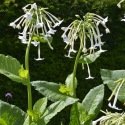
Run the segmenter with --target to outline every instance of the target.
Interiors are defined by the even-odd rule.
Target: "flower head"
[[[52,14],[47,11],[47,8],[41,8],[36,5],[36,3],[32,3],[34,4],[28,4],[22,8],[24,10],[24,14],[18,18],[13,22],[8,25],[14,28],[23,29],[22,33],[19,33],[19,37],[18,37],[21,41],[22,43],[27,44],[29,41],[30,39],[31,41],[34,36],[44,37],[42,36],[48,36],[52,37],[53,34],[55,34],[56,30],[53,29],[58,26],[62,23],[63,20],[60,20]],[[46,37],[47,40],[45,41],[49,42],[49,48],[50,46],[52,50],[52,48],[49,41],[48,37]],[[40,42],[39,39],[35,40],[35,43],[37,42],[41,43]],[[35,44],[34,45],[34,39],[32,42],[34,46],[38,46]],[[41,59],[40,58],[38,54],[38,59],[35,60],[37,60]],[[39,45],[40,47],[40,44]],[[39,52],[39,49],[38,50]]]
[[[78,15],[75,16],[79,19],[77,19],[70,24],[70,25],[66,27],[62,27],[62,29],[64,32],[62,35],[63,40],[66,44],[66,47],[64,48],[68,48],[68,53],[67,57],[70,57],[71,59],[71,54],[77,52],[75,45],[78,40],[80,40],[79,48],[82,49],[82,53],[84,56],[85,57],[90,54],[95,54],[95,52],[99,51],[101,53],[106,51],[107,50],[103,50],[102,47],[104,43],[103,41],[102,43],[101,37],[103,36],[99,29],[99,25],[101,25],[105,28],[105,32],[108,33],[110,33],[109,29],[107,28],[106,23],[108,21],[108,17],[104,18],[96,14],[92,13],[87,13],[83,18],[83,19]],[[86,62],[85,60],[85,64],[87,64],[89,77],[86,79],[93,79],[93,77],[91,77],[89,66],[89,62]]]
[[[108,106],[113,109],[118,110],[123,110],[119,108],[116,106],[116,104],[118,99],[118,95],[120,90],[122,86],[125,81],[125,79],[121,79],[123,78],[120,79],[116,81],[115,80],[115,85],[117,82],[117,84],[114,90],[108,100],[109,102],[112,98],[114,94],[115,95],[114,100],[112,105],[110,101],[108,105]]]
[[[102,125],[111,125],[109,124],[114,125],[123,125],[124,123],[125,117],[125,113],[113,113],[106,111],[105,113],[103,110],[103,112],[105,115],[94,121],[92,121],[92,125],[99,125],[97,124]]]

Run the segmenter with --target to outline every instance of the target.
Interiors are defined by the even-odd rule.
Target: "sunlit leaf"
[[[0,74],[2,74],[6,76],[12,80],[18,82],[22,82],[22,79],[20,78],[18,73],[20,68],[21,68],[21,63],[20,65],[19,61],[14,58],[10,56],[7,56],[0,54]]]
[[[33,107],[33,111],[38,113],[38,114],[42,115],[46,109],[47,103],[47,98],[45,97],[46,98],[42,98],[37,101],[34,105]]]
[[[82,102],[82,104],[84,108],[88,114],[89,115],[93,115],[93,117],[96,117],[99,112],[102,105],[104,94],[104,85],[100,85],[96,87],[95,87],[89,91],[87,95],[85,97]]]
[[[20,109],[14,105],[11,105],[7,103],[0,100],[0,125],[23,125],[23,123],[25,119],[25,112],[24,112]]]
[[[42,120],[43,118],[46,124],[55,116],[55,115],[61,111],[66,107],[69,105],[70,105],[76,102],[78,100],[72,100],[71,98],[67,98],[67,99],[62,101],[58,101],[52,104],[48,107],[46,111],[43,115]]]
[[[67,99],[72,100],[74,100],[74,103],[77,99],[78,101],[78,99],[72,97],[67,95],[67,94],[62,93],[59,91],[60,87],[60,85],[56,83],[44,81],[34,81],[30,83],[33,85],[31,86],[34,86],[36,90],[45,96],[50,100],[53,101],[57,101],[62,100],[62,101]]]
[[[70,124],[68,125],[89,125],[92,119],[91,120],[91,115],[88,115],[88,114],[84,108],[82,104],[83,103],[76,102],[78,103],[73,104],[72,109],[71,107],[70,118]]]

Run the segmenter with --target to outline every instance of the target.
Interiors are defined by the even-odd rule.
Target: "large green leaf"
[[[75,101],[79,99],[74,98],[62,93],[59,91],[60,85],[56,83],[44,81],[34,81],[30,83],[33,85],[31,86],[34,86],[36,90],[45,96],[50,100],[53,101],[66,100],[67,99]]]
[[[104,84],[108,84],[107,85],[111,91],[113,91],[117,84],[117,83],[114,82],[118,80],[121,78],[125,78],[125,70],[112,70],[102,69],[101,72],[101,77],[103,81]],[[124,83],[120,89],[118,96],[118,99],[122,102],[124,103],[125,101],[125,85]]]
[[[83,106],[81,103],[78,102],[74,104],[73,105],[71,109],[70,116],[70,124],[68,125],[89,125],[92,119],[91,120],[91,115],[88,115]]]
[[[35,103],[33,107],[33,111],[38,113],[38,114],[42,115],[46,109],[47,103],[47,98],[46,97],[41,99],[40,99]]]
[[[21,65],[18,60],[17,60],[14,58],[10,56],[7,56],[0,54],[0,74],[2,74],[6,76],[12,80],[18,82],[22,82],[22,79],[19,77],[18,72],[21,67]]]
[[[44,110],[44,114],[43,112],[40,118],[39,116],[39,119],[38,119],[34,121],[33,121],[31,125],[45,125],[56,115],[58,115],[56,114],[63,110],[66,106],[70,105],[76,102],[78,100],[74,100],[67,98],[69,99],[66,99],[62,101],[58,101],[53,103]],[[28,116],[23,125],[28,125],[29,123],[28,119],[30,118]],[[41,103],[41,107],[43,107],[43,105],[45,104]],[[40,107],[39,103],[40,104],[39,102],[38,107]],[[35,113],[34,111],[37,111],[35,110],[32,111]],[[39,99],[37,103],[40,101]]]
[[[70,98],[68,98],[62,101],[58,101],[52,104],[48,107],[46,111],[43,115],[42,120],[43,118],[46,124],[56,115],[56,114],[62,110],[67,106],[72,104],[76,102],[78,100],[73,100]]]
[[[23,123],[25,119],[25,112],[22,111],[22,110],[17,107],[13,105],[11,105],[7,103],[0,100],[0,125],[23,125]]]
[[[96,87],[95,87],[88,92],[88,94],[87,94],[82,102],[82,104],[84,108],[88,114],[89,115],[93,115],[93,118],[96,117],[96,116],[100,110],[103,100],[104,94],[104,85],[100,85]]]
[[[46,111],[47,103],[47,98],[45,97],[46,98],[42,98],[37,101],[34,105],[33,107],[33,111],[31,113],[29,110],[29,114],[32,116],[33,122],[32,121],[31,125],[41,125],[42,122],[42,125],[44,125],[45,124],[43,119],[40,120],[40,118],[44,113]],[[29,125],[29,117],[27,113],[27,119],[26,117],[25,121],[23,125]]]
[[[83,63],[84,64],[88,63],[88,64],[92,63],[99,57],[101,53],[98,51],[93,54],[90,54],[86,56],[84,55],[82,55],[79,59],[79,63]]]

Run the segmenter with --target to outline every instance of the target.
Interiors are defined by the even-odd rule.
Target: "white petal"
[[[64,31],[67,30],[67,27],[62,27],[60,28]]]
[[[36,26],[36,28],[42,28],[43,26],[43,22],[39,23],[37,23]]]
[[[117,107],[115,106],[117,105],[111,105],[110,101],[108,105],[108,106],[113,109],[118,110],[123,110]]]
[[[121,19],[121,21],[125,21],[125,19]]]
[[[40,61],[45,59],[44,58],[35,58],[36,61]]]
[[[33,42],[31,42],[36,48],[39,44],[39,42],[35,41]]]
[[[121,8],[121,4],[119,3],[116,5],[120,8]]]
[[[105,29],[106,33],[110,33],[110,30],[107,28]]]
[[[46,33],[49,34],[53,34],[57,31],[52,29],[51,29]]]
[[[54,28],[60,25],[63,21],[63,20],[60,21],[54,24],[53,28]]]
[[[32,18],[32,14],[29,12],[27,12],[24,16],[27,20],[31,20]]]
[[[88,77],[84,79],[94,79],[94,77],[90,76]]]
[[[13,22],[8,25],[12,27],[15,29],[16,28],[16,24]]]
[[[34,4],[31,5],[31,9],[33,9],[37,10],[37,6],[35,2]]]

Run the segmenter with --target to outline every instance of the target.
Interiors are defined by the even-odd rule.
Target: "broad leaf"
[[[69,75],[67,76],[69,77],[67,77],[65,82],[66,86],[70,89],[70,93],[69,93],[72,97],[74,95],[73,90],[74,92],[73,88],[76,89],[77,87],[77,79],[75,77],[75,86],[73,86],[73,73]]]
[[[25,112],[22,111],[22,110],[17,107],[13,105],[11,105],[7,103],[0,100],[0,125],[23,125],[23,123],[25,119]]]
[[[85,97],[82,103],[82,104],[84,108],[88,114],[89,115],[93,115],[93,118],[96,117],[96,116],[100,110],[103,100],[104,94],[104,85],[100,85],[96,87],[95,87],[89,91],[87,95]]]
[[[0,54],[0,74],[2,74],[6,76],[12,80],[18,82],[22,82],[22,79],[19,77],[18,72],[21,67],[21,65],[18,60],[17,60],[14,58],[10,56],[7,56]]]
[[[55,116],[55,115],[61,111],[67,106],[72,104],[76,102],[78,100],[73,100],[69,98],[63,101],[58,101],[52,104],[48,107],[46,111],[43,115],[42,120],[43,118],[46,124]]]
[[[79,63],[87,64],[88,62],[88,64],[92,63],[99,57],[101,53],[98,51],[93,54],[90,54],[86,56],[82,55],[79,59]]]
[[[91,121],[91,115],[88,115],[84,108],[82,104],[78,102],[78,103],[73,104],[72,109],[71,107],[70,118],[70,124],[68,125],[89,125]]]
[[[104,84],[108,84],[107,85],[111,91],[113,91],[117,84],[117,83],[114,82],[118,80],[121,78],[125,78],[125,70],[112,70],[102,69],[101,72],[101,77],[103,81]],[[118,96],[118,99],[122,102],[124,103],[125,101],[125,85],[124,83],[120,89]]]
[[[43,114],[46,108],[47,104],[47,98],[46,97],[41,99],[40,99],[35,103],[33,107],[33,111],[36,112],[41,115]]]
[[[31,86],[34,86],[36,90],[48,98],[49,100],[54,101],[64,100],[68,99],[74,101],[79,100],[75,98],[74,98],[62,93],[59,91],[60,85],[56,83],[44,81],[34,81],[30,83],[33,85]]]
[[[56,115],[58,115],[56,114],[63,110],[66,106],[70,105],[76,102],[78,100],[66,99],[66,100],[60,101],[55,102],[50,105],[50,106],[45,109],[45,111],[40,118],[35,121],[33,121],[31,125],[47,125],[48,122]],[[29,122],[28,121],[29,117],[28,119],[28,116],[24,124],[22,125],[28,125]]]

